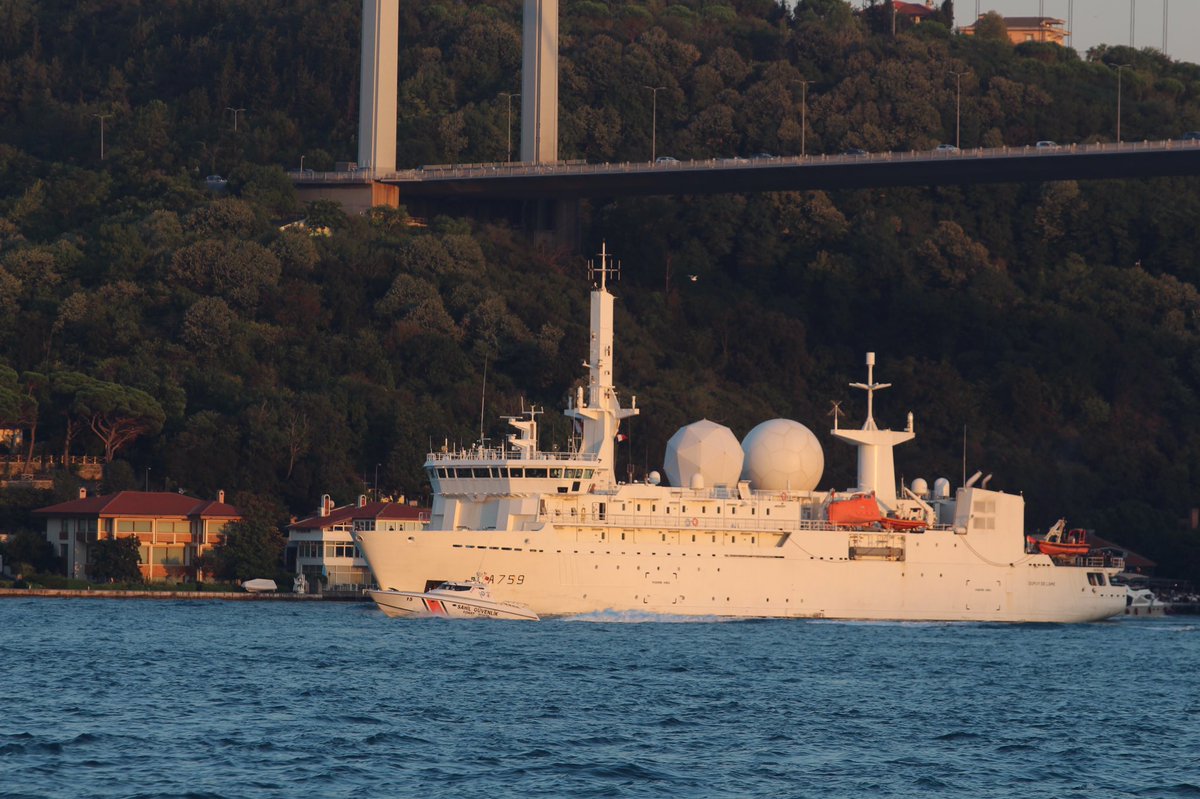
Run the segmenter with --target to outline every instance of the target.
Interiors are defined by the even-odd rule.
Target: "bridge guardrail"
[[[438,181],[465,179],[603,174],[667,173],[720,169],[774,169],[787,166],[927,161],[936,162],[969,158],[1060,157],[1064,155],[1167,151],[1183,149],[1200,149],[1199,140],[1147,140],[1135,142],[1103,142],[1059,145],[1055,148],[1039,148],[1033,145],[962,149],[950,151],[893,151],[870,153],[864,155],[828,154],[766,158],[748,158],[736,157],[666,162],[619,162],[589,163],[573,160],[542,164],[511,162],[486,164],[430,165],[419,168],[384,172],[366,168],[345,172],[291,171],[287,174],[295,180],[329,183],[371,181]]]

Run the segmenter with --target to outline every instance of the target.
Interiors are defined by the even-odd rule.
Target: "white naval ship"
[[[857,485],[845,490],[817,491],[825,459],[816,437],[800,423],[782,419],[764,422],[739,442],[728,428],[705,420],[686,427],[671,438],[664,464],[668,485],[653,471],[644,482],[619,482],[614,467],[614,445],[621,421],[638,413],[635,397],[623,408],[614,389],[613,298],[607,287],[617,271],[603,247],[598,266],[591,266],[590,347],[586,393],[582,385],[566,410],[580,434],[563,452],[539,449],[536,411],[506,418],[515,430],[504,444],[430,453],[425,465],[434,496],[429,528],[421,532],[361,531],[355,535],[379,585],[386,591],[424,592],[442,583],[479,575],[497,599],[522,603],[541,616],[608,611],[725,617],[778,617],[932,621],[1083,622],[1124,613],[1127,589],[1110,581],[1123,563],[1085,556],[1053,557],[1026,546],[1023,497],[988,489],[978,474],[952,492],[948,479],[897,486],[892,449],[914,438],[912,413],[901,432],[878,428],[873,416],[875,393],[891,385],[874,382],[874,354],[867,354],[867,382],[850,384],[866,392],[866,419],[861,429],[840,429],[835,415],[832,437],[858,448]]]

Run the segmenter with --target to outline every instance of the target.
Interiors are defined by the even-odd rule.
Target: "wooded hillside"
[[[109,488],[143,483],[207,495],[219,488],[254,493],[298,514],[327,492],[346,502],[378,479],[384,493],[424,494],[420,465],[430,442],[476,440],[486,368],[485,430],[494,438],[522,398],[557,409],[581,375],[588,289],[581,255],[531,246],[520,232],[441,218],[420,229],[391,209],[351,218],[325,205],[302,208],[283,168],[326,168],[357,153],[358,0],[181,0],[169,3],[15,0],[0,8],[0,425],[24,425],[35,452],[110,457]],[[756,422],[782,415],[812,426],[827,449],[826,485],[850,485],[853,453],[825,436],[833,399],[860,425],[864,403],[845,384],[863,378],[863,352],[878,352],[878,378],[895,384],[876,404],[879,422],[898,428],[912,409],[919,438],[896,453],[903,477],[961,477],[965,426],[967,470],[995,474],[991,487],[1025,492],[1030,529],[1045,529],[1060,516],[1159,559],[1163,573],[1200,576],[1200,535],[1182,522],[1200,501],[1200,262],[1195,252],[1200,180],[1178,179],[633,199],[593,205],[586,211],[588,252],[604,238],[625,264],[619,291],[617,380],[643,409],[620,456],[639,472],[660,467],[663,444],[679,425],[706,416],[745,434]],[[804,0],[792,11],[770,0],[653,2],[563,0],[560,155],[594,161],[649,159],[652,85],[658,93],[657,152],[682,158],[800,152],[802,98],[806,93],[807,152],[924,149],[955,138],[956,77],[962,76],[962,146],[1114,140],[1118,63],[1123,72],[1123,138],[1167,138],[1200,128],[1200,67],[1119,46],[1080,55],[1049,44],[1012,46],[998,36],[962,37],[933,21],[892,32],[884,4],[859,15],[844,0]],[[400,164],[504,160],[508,92],[520,91],[520,1],[446,2],[401,3]],[[305,215],[332,228],[328,238],[280,228]],[[548,412],[545,444],[566,439],[567,425]],[[213,194],[203,180],[213,172],[229,177],[228,194]]]

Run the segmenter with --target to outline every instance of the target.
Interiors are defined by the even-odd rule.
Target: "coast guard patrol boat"
[[[825,460],[816,436],[797,422],[777,418],[757,426],[740,444],[729,429],[705,420],[681,429],[669,442],[664,466],[669,486],[653,471],[644,482],[620,483],[614,471],[614,443],[621,421],[637,414],[636,396],[623,408],[614,387],[613,298],[607,287],[617,270],[605,250],[591,269],[590,346],[586,392],[581,385],[565,412],[581,433],[564,452],[539,449],[536,410],[507,418],[514,431],[502,446],[432,452],[424,463],[434,495],[430,524],[421,532],[360,531],[355,536],[383,591],[425,592],[442,583],[478,575],[497,600],[519,602],[540,616],[616,611],[702,616],[1025,622],[1087,622],[1124,613],[1127,589],[1110,581],[1123,564],[1102,558],[1050,556],[1026,545],[1023,497],[987,489],[979,474],[952,492],[948,479],[897,486],[893,448],[914,438],[912,413],[903,431],[879,429],[873,415],[875,394],[890,385],[874,381],[874,354],[867,354],[867,382],[850,384],[866,392],[866,419],[861,429],[839,428],[836,416],[831,436],[858,449],[857,482],[846,490],[816,491]]]

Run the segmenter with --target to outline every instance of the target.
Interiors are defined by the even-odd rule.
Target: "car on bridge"
[[[671,156],[660,156],[655,159],[655,163],[662,164],[667,164],[678,163],[678,159]]]
[[[861,148],[853,147],[845,150],[844,155],[849,156],[865,156],[869,154],[866,150]]]
[[[1200,141],[1200,131],[1190,131],[1181,135],[1179,138],[1180,141]]]
[[[959,148],[953,144],[943,143],[938,145],[935,149],[936,152],[957,152]]]
[[[1061,149],[1060,145],[1053,141],[1049,140],[1042,140],[1035,143],[1035,148],[1041,150],[1056,150]]]

